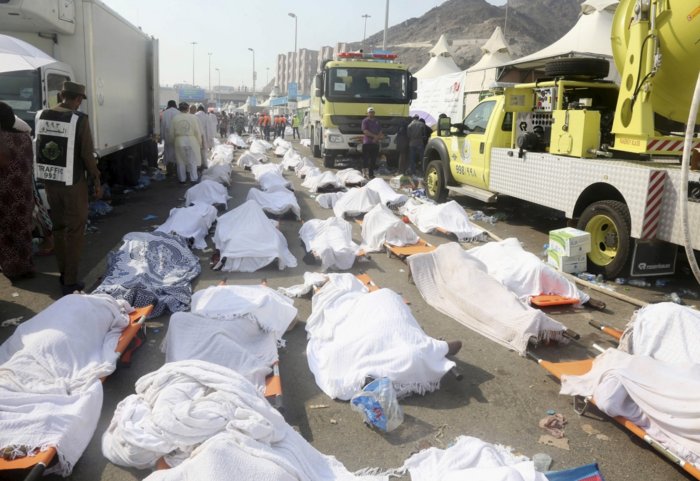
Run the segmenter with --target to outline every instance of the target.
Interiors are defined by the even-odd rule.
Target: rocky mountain
[[[575,24],[579,16],[581,0],[509,0],[506,20],[506,6],[493,6],[485,0],[449,0],[425,13],[422,17],[410,19],[389,28],[387,32],[387,49],[399,54],[400,61],[410,66],[415,73],[430,59],[429,51],[443,33],[450,42],[454,60],[460,68],[465,69],[474,64],[482,55],[480,48],[498,25],[503,29],[513,58],[529,54],[547,46],[561,37]],[[383,30],[368,37],[364,49],[381,48],[383,40]],[[362,41],[348,44],[349,50],[362,49]]]

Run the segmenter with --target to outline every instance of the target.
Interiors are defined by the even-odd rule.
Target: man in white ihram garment
[[[173,117],[179,113],[176,102],[173,100],[169,100],[166,109],[162,112],[161,121],[161,130],[164,147],[163,157],[166,165],[166,170],[169,175],[175,171],[176,161],[175,156],[174,141],[168,134],[170,125],[171,125]]]
[[[170,126],[168,135],[173,138],[176,158],[178,179],[181,184],[185,183],[187,179],[187,173],[189,173],[191,183],[198,180],[197,168],[201,163],[201,147],[203,143],[203,137],[198,119],[193,115],[188,113],[189,105],[182,101],[179,105],[179,113],[173,117],[172,122]]]
[[[208,123],[207,128],[208,126],[208,137],[210,145],[210,149],[214,147],[214,138],[216,138],[218,131],[218,119],[216,115],[213,111],[213,109],[209,109],[208,114]]]
[[[204,139],[201,148],[201,158],[202,162],[206,162],[208,155],[207,155],[212,146],[211,144],[212,140],[209,130],[209,122],[207,113],[206,113],[203,105],[199,105],[195,114],[199,122],[200,130]]]

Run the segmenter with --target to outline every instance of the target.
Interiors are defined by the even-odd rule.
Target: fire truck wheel
[[[631,250],[630,226],[631,222],[628,208],[623,202],[610,200],[594,202],[584,210],[578,221],[577,228],[589,232],[591,236],[591,250],[588,255],[588,271],[596,274],[600,273],[609,279],[615,278],[628,266]]]
[[[323,163],[325,168],[333,168],[334,164],[335,156],[331,154],[324,153],[323,158]]]
[[[427,166],[425,175],[426,193],[428,198],[432,200],[440,203],[445,201],[447,197],[447,193],[442,160],[433,160]]]

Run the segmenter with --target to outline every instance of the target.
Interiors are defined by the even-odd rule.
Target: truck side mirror
[[[319,97],[323,96],[324,92],[323,85],[323,76],[321,73],[316,75],[315,80],[315,94],[318,98]]]
[[[450,135],[451,127],[451,117],[439,117],[437,127],[437,132],[438,136],[446,135]]]

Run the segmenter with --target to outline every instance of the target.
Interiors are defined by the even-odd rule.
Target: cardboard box
[[[549,231],[549,248],[564,256],[577,256],[589,253],[591,249],[591,238],[590,233],[573,228],[568,227],[560,229]]]
[[[576,274],[587,271],[587,257],[586,253],[573,256],[568,256],[562,255],[554,249],[547,249],[547,263],[558,270],[565,273]]]

